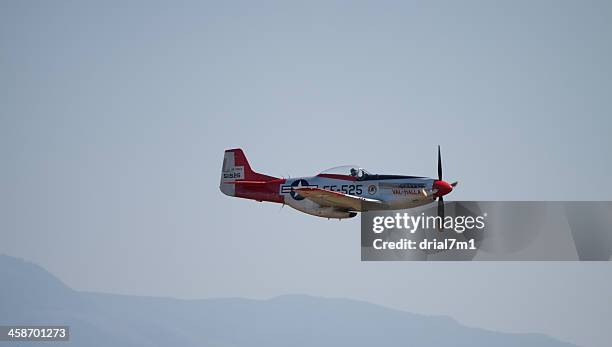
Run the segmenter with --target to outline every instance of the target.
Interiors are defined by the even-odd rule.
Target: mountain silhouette
[[[354,300],[293,295],[282,296],[267,300],[239,299],[235,298],[191,300],[104,294],[74,291],[38,265],[0,254],[0,325],[70,325],[70,342],[44,342],[45,346],[207,346],[230,347],[260,346],[264,347],[347,346],[526,346],[551,347],[574,346],[540,334],[511,334],[466,327],[447,317],[419,315]],[[41,342],[19,343],[24,346],[40,346]]]

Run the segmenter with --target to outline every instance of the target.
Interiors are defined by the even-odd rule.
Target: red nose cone
[[[437,190],[435,194],[436,197],[443,196],[449,193],[453,190],[453,187],[448,182],[440,180],[436,180],[433,184],[432,189]]]

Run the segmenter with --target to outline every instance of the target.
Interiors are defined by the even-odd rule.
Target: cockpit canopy
[[[355,177],[359,179],[363,178],[369,175],[371,175],[368,171],[361,167],[357,165],[347,165],[343,166],[334,167],[323,171],[319,174],[336,175],[340,175],[351,176]]]

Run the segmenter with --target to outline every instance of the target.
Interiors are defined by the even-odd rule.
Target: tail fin
[[[249,163],[241,148],[237,148],[235,149],[230,149],[225,151],[222,169],[220,188],[223,193],[231,196],[235,196],[235,181],[252,181],[265,182],[273,180],[277,178],[254,172],[251,168]]]

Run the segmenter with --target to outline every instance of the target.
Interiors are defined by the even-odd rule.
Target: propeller
[[[441,156],[441,152],[440,145],[438,145],[438,180],[441,181],[443,180],[442,167]],[[444,203],[443,196],[439,196],[438,199],[438,216],[440,216],[443,220],[444,218]]]
[[[443,177],[442,162],[440,145],[438,145],[438,180],[434,182],[433,187],[436,191],[438,203],[437,211],[439,216],[444,220],[445,212],[445,208],[443,196],[449,193],[457,186],[458,182],[456,181],[452,183],[444,182]]]
[[[442,169],[441,156],[441,152],[440,145],[438,145],[438,180],[442,180],[443,175],[442,174]]]

